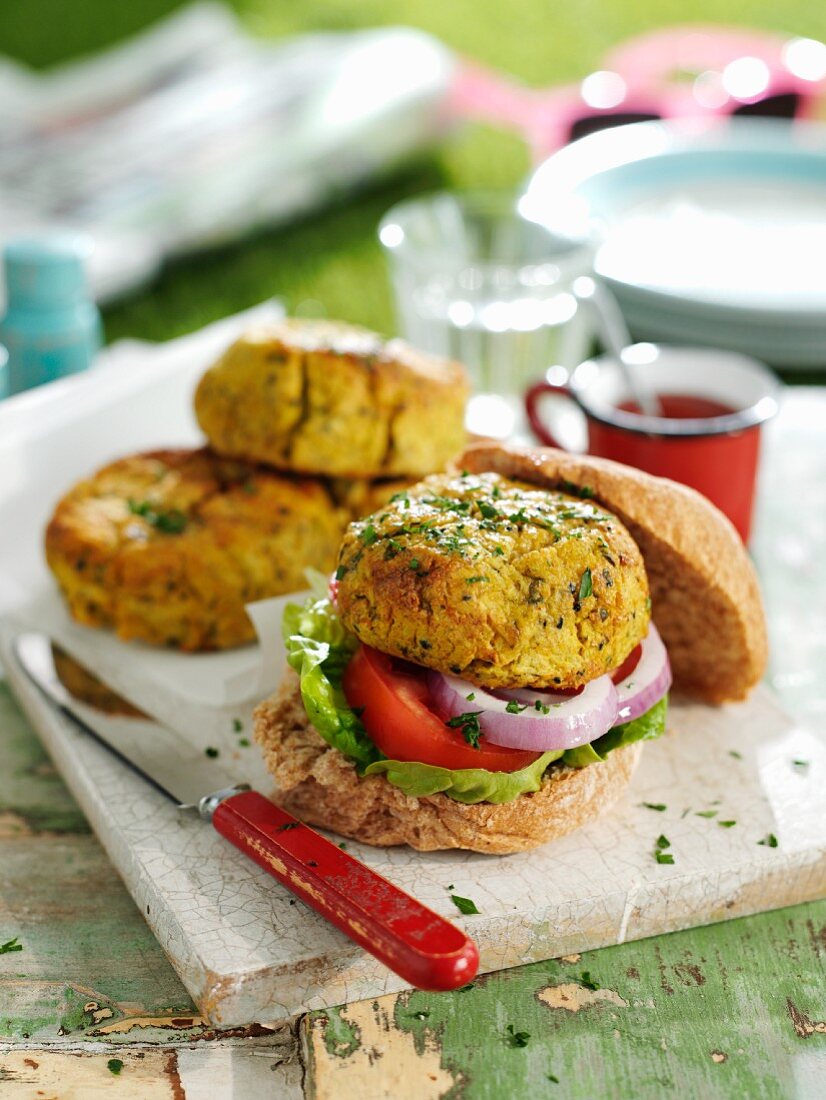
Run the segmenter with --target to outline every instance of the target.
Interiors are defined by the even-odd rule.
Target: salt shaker
[[[8,309],[0,322],[0,342],[8,351],[7,378],[10,395],[88,368],[100,348],[102,339],[100,315],[90,296],[84,266],[89,251],[84,238],[71,235],[45,235],[17,238],[8,242],[3,250]]]

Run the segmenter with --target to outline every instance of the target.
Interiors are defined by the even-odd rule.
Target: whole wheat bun
[[[613,751],[604,763],[579,769],[555,767],[546,776],[540,789],[508,803],[465,805],[442,793],[418,798],[407,796],[381,774],[360,778],[353,763],[337,750],[328,746],[309,723],[299,693],[297,675],[290,669],[276,694],[259,705],[255,713],[254,737],[263,750],[266,763],[278,784],[272,800],[307,823],[376,846],[408,845],[421,851],[457,848],[492,854],[507,854],[532,848],[576,830],[612,806],[628,784],[642,752],[642,742]]]
[[[743,699],[764,674],[768,652],[766,622],[756,574],[742,542],[730,521],[702,495],[687,487],[608,460],[571,454],[555,449],[537,449],[481,443],[469,448],[457,460],[458,467],[476,474],[486,471],[573,493],[585,490],[623,522],[642,552],[649,580],[653,618],[668,650],[676,688],[707,703],[715,704]]]
[[[766,624],[755,573],[740,539],[730,522],[701,495],[686,487],[615,463],[556,451],[478,443],[457,459],[457,467],[477,474],[485,471],[593,498],[620,518],[643,553],[651,591],[653,618],[667,646],[677,689],[711,704],[743,698],[763,674],[767,658]],[[407,844],[419,850],[460,848],[500,855],[532,848],[579,828],[609,808],[628,785],[642,750],[641,742],[612,752],[605,762],[578,769],[553,767],[537,793],[523,795],[510,803],[465,805],[443,794],[411,799],[382,776],[359,778],[353,764],[317,734],[306,717],[295,674],[290,670],[277,693],[257,707],[254,735],[279,786],[274,800],[307,822],[376,846]]]

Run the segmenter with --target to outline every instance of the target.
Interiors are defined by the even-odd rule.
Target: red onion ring
[[[647,711],[667,693],[672,683],[672,675],[668,655],[664,644],[652,621],[648,633],[641,643],[641,652],[639,661],[627,677],[616,685],[618,698],[618,712],[616,724],[624,724],[638,717]]]
[[[519,703],[525,708],[517,713],[507,712],[508,698],[502,698],[455,676],[430,671],[428,678],[433,701],[452,716],[470,712],[479,712],[479,724],[488,742],[506,747],[539,752],[562,750],[591,742],[606,733],[616,722],[618,707],[617,691],[610,677],[605,675],[587,684],[581,693],[564,698],[557,695],[545,695],[540,691],[519,692],[521,700],[530,697],[531,704]],[[547,714],[536,709],[536,700],[549,709]],[[514,693],[513,701],[518,702]]]

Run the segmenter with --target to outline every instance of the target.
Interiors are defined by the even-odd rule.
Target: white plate
[[[555,154],[536,171],[522,201],[522,210],[560,236],[589,237],[596,246],[595,268],[616,294],[639,338],[686,339],[686,326],[695,323],[702,341],[747,352],[782,365],[826,366],[826,203],[826,126],[737,118],[698,133],[684,124],[644,123],[594,134]],[[701,330],[707,322],[715,325],[713,337]]]

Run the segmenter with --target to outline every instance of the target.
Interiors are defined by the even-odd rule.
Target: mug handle
[[[554,383],[545,378],[540,380],[529,387],[525,394],[524,399],[527,417],[532,430],[541,443],[572,453],[572,449],[553,436],[539,414],[539,408],[545,395],[552,394],[577,403],[573,397],[567,383]]]

